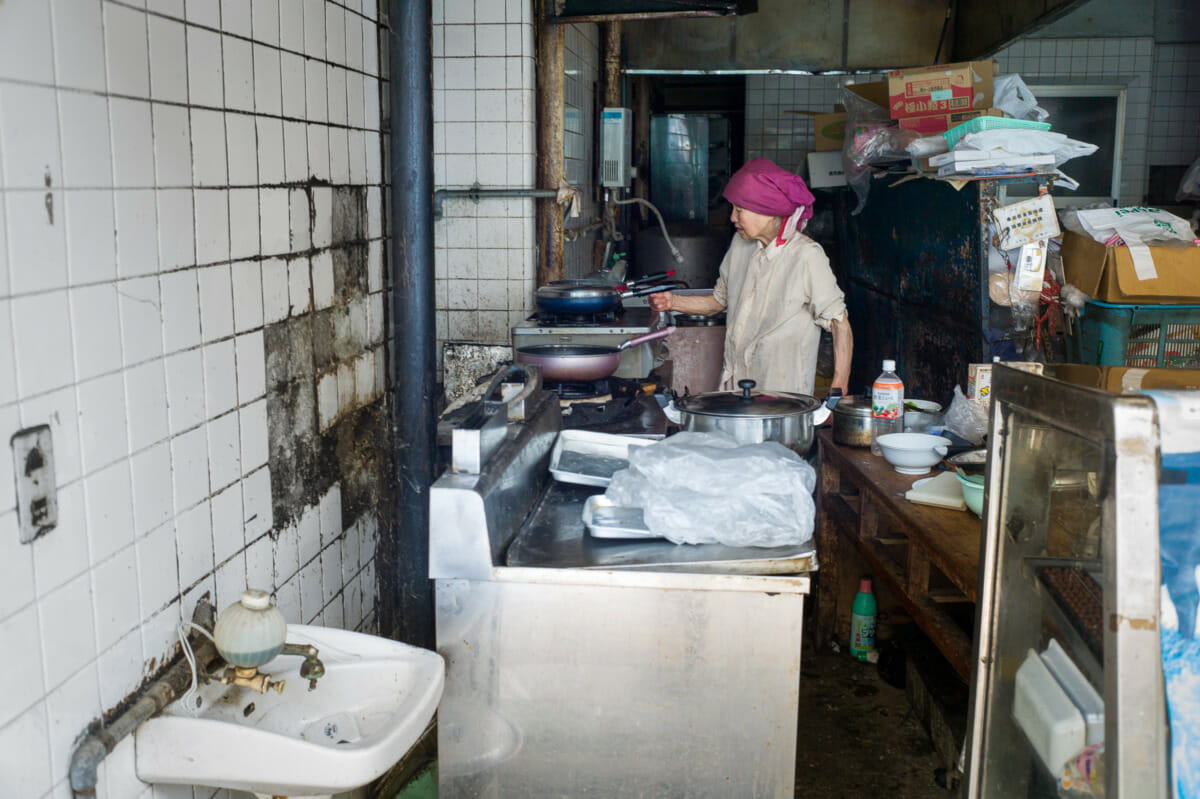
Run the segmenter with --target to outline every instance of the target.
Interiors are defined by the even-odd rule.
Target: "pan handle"
[[[673,268],[672,270],[651,274],[626,282],[625,289],[634,289],[660,283],[668,279],[677,273]]]
[[[669,326],[634,338],[632,338],[616,346],[618,350],[624,350],[642,343],[664,338],[675,332],[676,326]]]
[[[667,291],[673,288],[672,284],[655,283],[655,284],[642,286],[620,292],[622,298],[647,295]]]

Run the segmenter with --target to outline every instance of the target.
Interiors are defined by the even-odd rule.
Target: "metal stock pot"
[[[680,397],[675,404],[681,415],[681,424],[685,430],[695,432],[723,432],[731,435],[740,443],[747,444],[776,441],[803,455],[809,450],[814,436],[814,427],[828,419],[829,410],[822,402],[811,396],[780,392],[754,391],[755,380],[740,380],[738,385],[742,392],[716,392]]]

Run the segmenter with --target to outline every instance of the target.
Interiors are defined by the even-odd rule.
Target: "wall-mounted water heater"
[[[600,185],[607,188],[627,188],[631,185],[632,173],[632,113],[630,109],[620,108],[604,108],[602,112],[600,135],[601,156],[600,167]]]

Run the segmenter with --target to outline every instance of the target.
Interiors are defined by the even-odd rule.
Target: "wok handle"
[[[617,346],[617,350],[624,350],[636,345],[647,342],[667,337],[676,331],[676,326],[669,326],[664,328],[633,338],[623,342]]]
[[[670,284],[656,283],[651,285],[646,285],[630,289],[620,292],[620,297],[624,298],[649,295],[650,294],[668,291],[674,287]]]
[[[640,287],[661,283],[676,274],[676,269],[644,276],[631,281],[627,281],[624,287],[626,289],[634,289]]]

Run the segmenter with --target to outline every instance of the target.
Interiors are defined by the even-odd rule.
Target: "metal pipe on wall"
[[[436,440],[436,344],[434,275],[433,168],[432,28],[430,3],[425,0],[388,0],[389,136],[390,153],[388,198],[389,222],[390,331],[389,364],[393,442],[394,498],[391,530],[380,537],[377,559],[382,633],[408,643],[429,648],[435,646],[432,584],[428,577],[429,488],[435,478]]]

